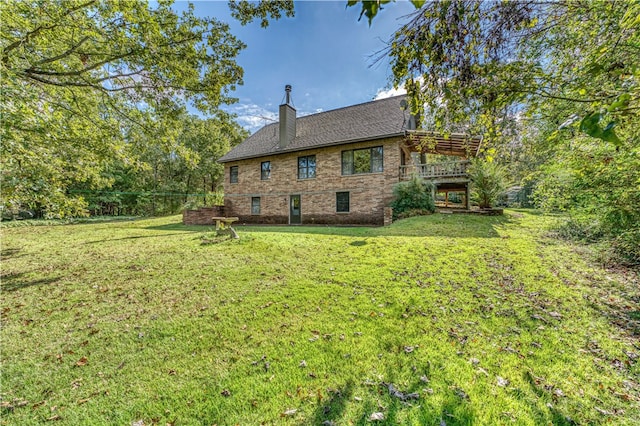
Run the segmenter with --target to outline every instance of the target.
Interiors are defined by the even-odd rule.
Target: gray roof
[[[403,134],[409,118],[409,112],[402,109],[400,103],[406,96],[402,95],[300,117],[296,118],[296,136],[290,144],[283,149],[279,149],[279,123],[272,123],[262,128],[235,147],[228,153],[219,159],[219,162],[227,162],[288,152],[293,152],[322,147],[383,138]]]

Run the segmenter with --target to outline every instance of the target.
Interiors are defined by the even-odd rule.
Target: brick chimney
[[[285,85],[285,93],[286,99],[285,103],[279,106],[279,146],[281,149],[287,147],[296,135],[296,110],[291,104],[291,85]]]

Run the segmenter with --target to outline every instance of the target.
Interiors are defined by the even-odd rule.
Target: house
[[[477,154],[480,139],[456,133],[446,138],[436,134],[415,129],[415,118],[410,115],[404,95],[369,102],[305,116],[298,118],[291,101],[291,86],[285,86],[285,103],[279,106],[279,122],[266,125],[218,160],[225,165],[225,215],[239,217],[243,223],[300,224],[365,224],[382,225],[385,221],[385,208],[390,205],[394,185],[416,174],[435,183],[438,193],[444,193],[447,205],[449,192],[462,192],[465,208],[469,207],[468,194],[467,159]],[[440,158],[459,157],[454,161],[432,163],[428,158],[435,154]]]

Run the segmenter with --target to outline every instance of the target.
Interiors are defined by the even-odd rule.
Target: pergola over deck
[[[450,156],[461,157],[461,160],[436,163],[406,164],[400,167],[400,180],[408,179],[415,174],[422,178],[431,180],[437,188],[436,192],[445,193],[445,207],[449,207],[449,192],[464,192],[464,204],[469,210],[469,194],[467,169],[470,163],[469,159],[477,156],[482,141],[481,137],[471,137],[466,134],[453,133],[447,136],[438,133],[420,130],[406,130],[404,142],[401,146],[407,160],[412,158],[412,153],[429,154],[436,154]]]
[[[471,137],[467,134],[453,133],[447,136],[433,132],[421,130],[407,130],[405,133],[405,141],[403,149],[407,149],[410,152],[415,152],[446,155],[462,157],[469,159],[477,156],[478,154],[482,138],[478,136]]]

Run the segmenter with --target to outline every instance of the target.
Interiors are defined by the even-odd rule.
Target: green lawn
[[[607,271],[588,263],[587,251],[545,236],[553,218],[521,211],[508,211],[504,217],[437,215],[400,221],[387,228],[276,227],[238,227],[241,239],[202,244],[206,228],[182,226],[180,217],[120,222],[2,229],[1,424],[30,425],[56,420],[56,424],[150,425],[369,424],[462,425],[639,424],[640,289],[632,273]]]

